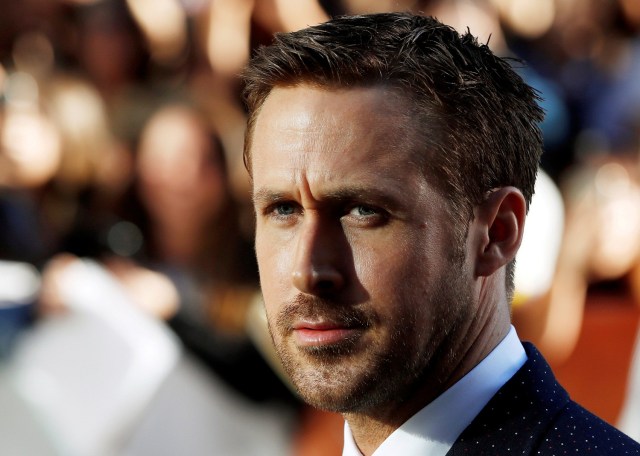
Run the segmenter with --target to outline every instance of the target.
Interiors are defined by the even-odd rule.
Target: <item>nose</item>
[[[309,218],[303,223],[298,236],[294,266],[292,272],[292,278],[294,286],[303,293],[318,295],[325,295],[334,293],[345,287],[346,279],[343,266],[347,253],[343,230],[338,226],[334,226],[327,222]]]

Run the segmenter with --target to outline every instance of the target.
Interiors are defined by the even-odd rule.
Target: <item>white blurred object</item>
[[[210,372],[206,367],[186,353],[163,385],[140,425],[122,452],[122,456],[173,456],[177,455],[200,456],[225,455],[234,456],[286,456],[292,454],[291,446],[296,417],[292,410],[275,404],[256,404],[244,399]]]
[[[0,303],[32,303],[36,296],[40,286],[40,277],[36,268],[28,263],[4,261],[0,260]]]
[[[628,383],[626,395],[622,410],[618,422],[617,427],[636,441],[640,442],[640,329],[636,339],[633,359],[630,366]]]
[[[140,311],[109,272],[96,263],[88,260],[74,260],[61,274],[62,298],[69,312],[44,319],[21,338],[8,363],[0,366],[0,456],[170,456],[178,454],[193,456],[228,455],[241,456],[248,455],[280,456],[290,454],[295,415],[291,411],[275,404],[255,404],[241,397],[197,361],[182,351],[175,335],[160,322]]]
[[[101,266],[89,260],[76,260],[70,264],[61,276],[62,298],[69,310],[65,315],[44,319],[22,337],[10,361],[1,372],[3,386],[14,392],[13,403],[24,406],[20,413],[24,416],[29,415],[38,422],[31,423],[49,438],[54,454],[74,456],[109,456],[117,454],[163,382],[178,362],[180,350],[174,335],[161,323],[147,316],[133,305],[117,281]],[[0,454],[5,454],[11,444],[12,435],[21,435],[20,430],[11,430],[13,424],[9,418],[0,431]],[[30,453],[20,451],[21,456],[41,456],[39,452]],[[3,406],[2,414],[10,416],[12,412]]]
[[[524,236],[516,258],[515,281],[515,291],[520,298],[527,299],[540,296],[549,290],[556,270],[556,266],[564,232],[564,206],[562,196],[557,187],[548,175],[540,171],[536,182],[535,191],[526,221]]]

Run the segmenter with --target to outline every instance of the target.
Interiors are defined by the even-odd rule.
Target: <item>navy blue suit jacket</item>
[[[524,366],[505,384],[464,431],[446,456],[494,455],[539,455],[543,456],[578,455],[640,455],[640,444],[623,434],[570,399],[569,395],[557,382],[549,366],[541,355],[531,344],[524,343],[528,358]]]

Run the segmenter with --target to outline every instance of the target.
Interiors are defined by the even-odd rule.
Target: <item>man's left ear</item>
[[[478,205],[475,209],[473,228],[475,234],[477,254],[475,268],[475,276],[489,276],[514,259],[522,241],[526,212],[526,201],[520,190],[514,187],[503,187],[491,192],[487,199]]]

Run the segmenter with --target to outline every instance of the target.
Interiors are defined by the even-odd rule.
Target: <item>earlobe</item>
[[[514,259],[522,241],[526,211],[526,202],[521,192],[516,187],[503,187],[492,192],[486,200],[477,207],[474,222],[478,231],[476,251],[477,253],[475,271],[477,277],[490,275]]]

